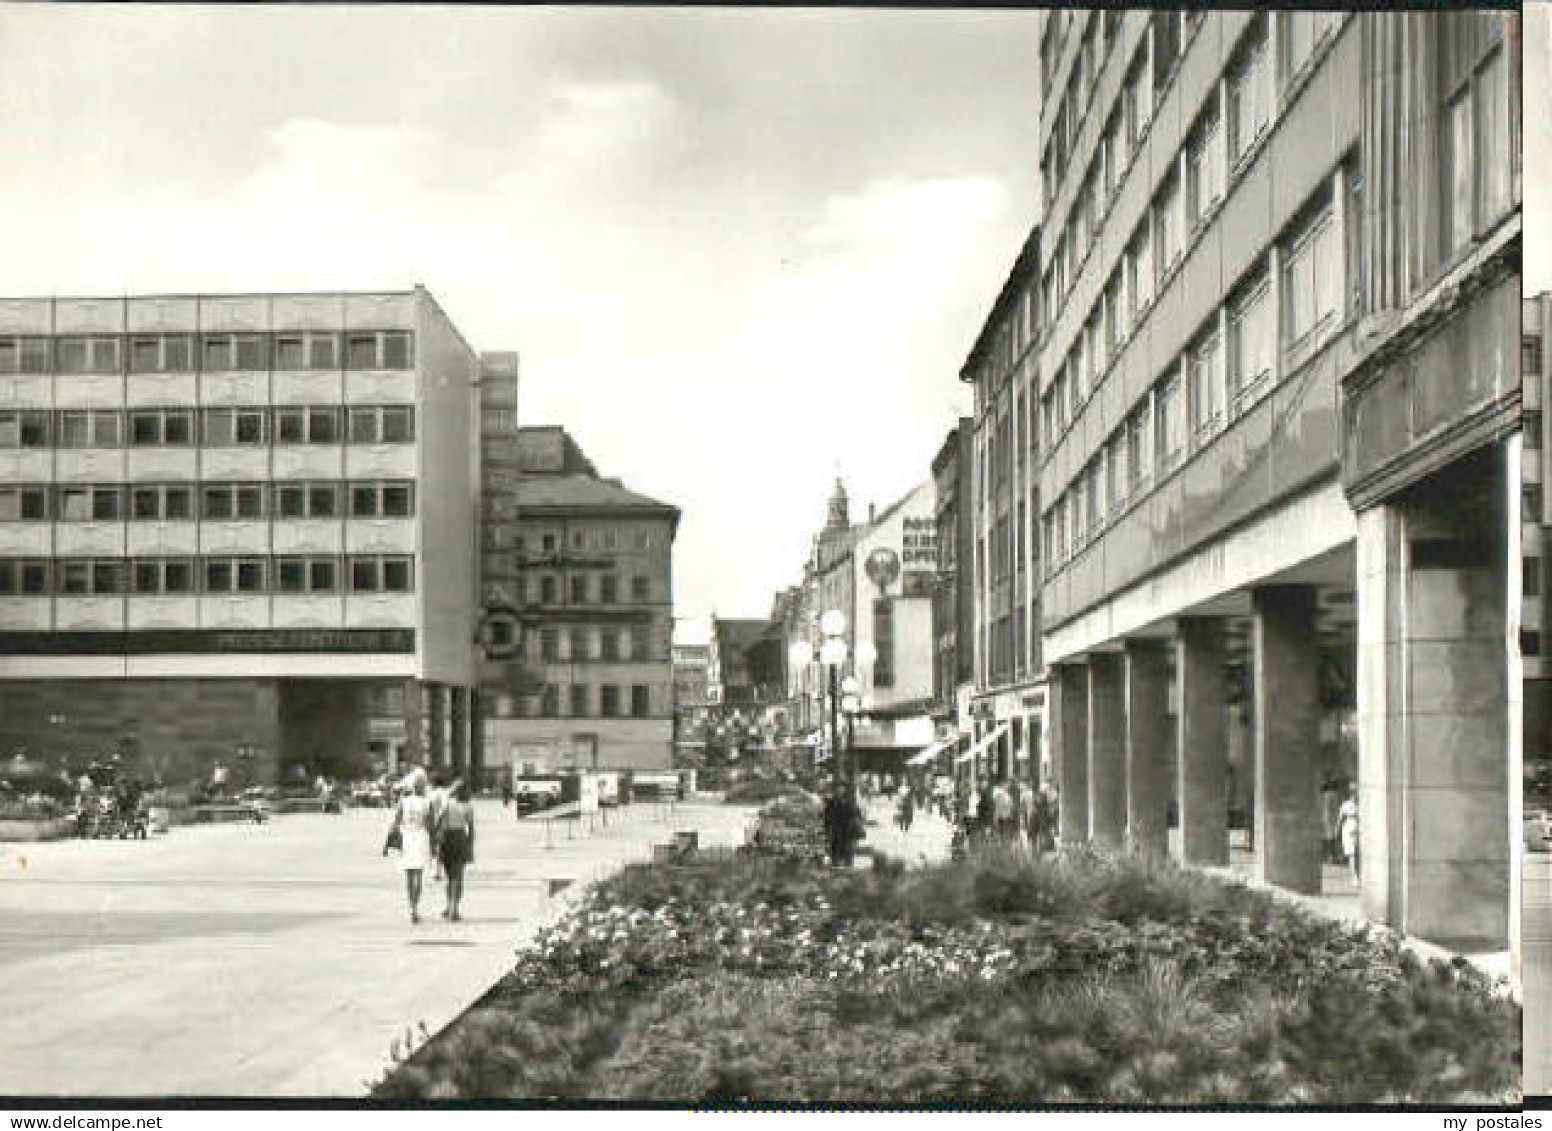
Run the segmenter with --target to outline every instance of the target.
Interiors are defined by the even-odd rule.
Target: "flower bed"
[[[1015,851],[991,850],[905,874],[833,871],[796,859],[784,846],[774,853],[719,854],[684,863],[633,868],[596,886],[572,914],[539,936],[506,978],[454,1026],[390,1072],[376,1090],[383,1097],[541,1097],[626,1099],[1032,1103],[1041,1101],[1330,1103],[1512,1099],[1519,1077],[1519,1008],[1471,968],[1416,960],[1385,935],[1321,921],[1249,888],[1160,865],[1083,853],[1040,861]]]

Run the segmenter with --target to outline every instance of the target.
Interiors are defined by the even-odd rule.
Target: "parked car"
[[[386,807],[389,803],[389,799],[384,789],[378,783],[359,783],[351,789],[351,802],[354,806],[361,807],[375,808]]]

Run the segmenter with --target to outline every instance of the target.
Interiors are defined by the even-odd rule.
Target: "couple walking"
[[[417,769],[410,776],[397,806],[385,853],[397,838],[412,923],[419,923],[418,907],[422,893],[424,870],[435,858],[445,876],[447,886],[443,918],[459,921],[466,866],[473,860],[474,822],[470,788],[460,780],[447,787],[431,787],[424,771]]]

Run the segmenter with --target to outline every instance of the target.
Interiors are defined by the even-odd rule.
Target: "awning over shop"
[[[954,735],[934,742],[907,760],[907,766],[918,766],[927,764],[933,761],[945,750],[958,743],[958,736]]]
[[[984,749],[997,740],[1010,729],[1010,723],[1001,723],[962,753],[955,760],[955,764],[962,764],[971,760],[981,753]]]

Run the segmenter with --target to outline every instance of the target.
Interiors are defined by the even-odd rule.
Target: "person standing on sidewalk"
[[[831,865],[837,867],[849,867],[853,865],[856,846],[866,834],[863,815],[856,799],[854,787],[843,781],[837,783],[823,810],[822,818],[826,834]]]
[[[1360,869],[1358,831],[1359,815],[1355,788],[1349,784],[1347,797],[1339,809],[1338,824],[1341,848],[1346,862],[1350,868],[1355,884],[1360,883]]]

